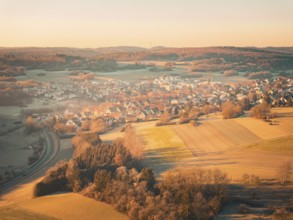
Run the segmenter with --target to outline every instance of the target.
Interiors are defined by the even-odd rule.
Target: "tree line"
[[[42,181],[36,184],[34,191],[34,196],[43,196],[58,191],[69,191],[78,192],[91,198],[111,204],[119,211],[127,214],[129,218],[134,220],[152,219],[156,220],[161,219],[209,219],[219,212],[226,198],[226,185],[228,181],[226,174],[218,170],[196,168],[191,170],[183,170],[179,169],[171,170],[164,175],[161,181],[156,180],[153,170],[142,165],[141,158],[136,155],[131,151],[131,147],[136,141],[126,141],[118,140],[111,144],[102,143],[97,133],[81,133],[72,141],[75,148],[74,156],[69,162],[63,161],[59,162],[56,166],[49,170]]]

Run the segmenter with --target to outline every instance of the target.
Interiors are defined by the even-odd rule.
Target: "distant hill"
[[[34,47],[28,48],[0,48],[0,66],[1,64],[29,66],[27,61],[34,62],[33,65],[37,62],[42,64],[52,62],[66,63],[65,67],[72,66],[69,62],[76,62],[76,60],[80,60],[85,63],[87,58],[94,60],[139,61],[158,61],[199,62],[200,67],[199,70],[207,70],[206,66],[218,65],[221,71],[228,69],[234,69],[241,71],[279,71],[293,70],[293,47],[268,47],[264,48],[250,47],[207,47],[197,48],[193,47],[185,48],[171,48],[159,46],[148,49],[139,47],[125,46],[120,46],[116,47],[86,48],[81,49],[77,48],[38,48]],[[226,69],[221,67],[226,65]]]
[[[140,52],[147,51],[147,49],[145,48],[130,46],[118,46],[116,47],[106,47],[96,48],[95,51],[99,53],[127,53]]]
[[[26,54],[28,53],[36,55],[46,55],[59,54],[63,54],[71,56],[75,56],[90,57],[106,53],[106,54],[113,53],[130,53],[147,51],[147,49],[139,47],[125,46],[119,46],[117,47],[112,47],[90,48],[78,48],[56,47],[4,47],[0,47],[0,56],[5,53],[22,54]]]

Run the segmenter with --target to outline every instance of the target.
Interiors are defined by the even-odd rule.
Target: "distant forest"
[[[3,76],[4,66],[22,67],[29,69],[33,69],[40,68],[50,70],[76,69],[108,72],[123,69],[145,68],[145,66],[140,64],[121,66],[116,62],[125,61],[130,61],[134,62],[145,61],[153,61],[194,62],[193,71],[221,71],[233,69],[240,71],[284,71],[293,69],[293,48],[255,48],[225,47],[189,48],[172,48],[158,47],[150,49],[135,47],[112,47],[110,48],[84,49],[68,48],[0,48],[0,76]]]

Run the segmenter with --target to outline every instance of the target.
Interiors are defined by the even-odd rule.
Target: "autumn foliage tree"
[[[160,116],[159,120],[156,124],[156,126],[159,126],[166,125],[170,122],[171,118],[170,112],[169,114],[167,111],[165,112]]]
[[[283,185],[287,183],[290,178],[291,173],[293,169],[293,166],[291,161],[285,161],[281,163],[277,170],[277,177],[281,184]]]
[[[143,158],[144,154],[144,145],[142,141],[139,137],[135,132],[132,126],[127,126],[127,128],[125,131],[125,135],[123,139],[122,140],[123,144],[128,151],[130,152],[133,157],[139,159]]]
[[[101,143],[101,140],[98,134],[94,132],[78,132],[76,136],[72,139],[72,145],[73,145],[75,149],[74,151],[74,155],[77,156],[85,150],[90,147],[98,144]]]
[[[95,132],[99,132],[97,133],[105,131],[107,126],[106,125],[106,124],[102,118],[98,118],[100,119],[92,120],[90,121],[90,125],[89,127],[90,131]]]
[[[251,112],[251,116],[258,119],[264,119],[269,116],[270,112],[270,106],[265,102],[264,102],[260,105],[256,106],[252,108]]]
[[[225,70],[227,71],[223,71],[225,72],[223,73],[225,77],[238,75],[238,72],[235,70]]]
[[[222,104],[222,110],[223,118],[225,119],[234,118],[240,116],[243,112],[243,110],[241,106],[240,105],[236,105],[231,102],[226,102]]]

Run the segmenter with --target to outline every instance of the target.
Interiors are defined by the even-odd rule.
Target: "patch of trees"
[[[149,65],[149,66],[148,70],[152,72],[158,72],[171,71],[173,68],[172,64],[169,62],[167,63],[163,66],[156,66],[155,64],[153,65]]]
[[[271,78],[273,76],[272,73],[271,73],[267,71],[261,71],[259,72],[254,72],[248,73],[248,78],[251,79],[262,79]]]
[[[72,141],[75,148],[74,154],[74,158],[67,162],[63,162],[58,164],[48,172],[43,180],[35,186],[34,196],[40,196],[62,190],[78,191],[94,181],[94,173],[98,170],[114,171],[120,165],[131,169],[135,167],[140,168],[139,162],[131,154],[119,141],[111,144],[102,143],[99,137],[96,133],[90,132],[92,133],[79,133]]]
[[[102,143],[97,135],[92,134],[80,134],[79,139],[76,144],[89,144],[89,147],[78,149],[79,153],[75,153],[75,157],[68,162],[62,161],[47,172],[44,178],[41,182],[37,183],[34,189],[34,196],[41,196],[60,191],[70,191],[79,192],[86,196],[111,204],[119,211],[127,214],[131,220],[139,220],[148,219],[152,220],[163,219],[209,219],[219,212],[226,198],[226,185],[228,182],[227,176],[219,170],[203,169],[198,168],[187,170],[176,169],[170,171],[165,174],[160,182],[157,181],[151,168],[143,168],[139,159],[136,159],[131,153],[129,148],[125,147],[121,141],[117,141],[112,144],[108,144]]]
[[[147,68],[147,66],[143,64],[137,63],[133,64],[128,64],[122,65],[120,66],[120,70],[130,70],[143,69]]]
[[[203,73],[199,72],[191,72],[188,74],[181,77],[184,78],[198,78],[203,77]]]
[[[246,173],[247,174],[243,174],[242,179],[240,180],[243,184],[248,185],[253,185],[257,186],[261,184],[261,179],[259,177],[252,174],[250,175]]]
[[[22,66],[28,69],[38,69],[57,70],[74,69],[89,70],[88,65],[95,71],[100,71],[97,69],[105,69],[103,71],[109,71],[109,68],[105,68],[95,64],[94,62],[100,59],[115,60],[119,61],[150,60],[175,61],[195,61],[221,59],[226,63],[220,71],[231,69],[232,67],[239,71],[249,72],[254,71],[285,70],[291,70],[293,67],[293,59],[291,55],[283,52],[286,48],[265,49],[253,48],[221,47],[211,47],[209,48],[160,48],[148,50],[143,49],[127,50],[116,48],[83,49],[63,48],[24,48],[12,49],[6,48],[0,49],[0,64],[14,66]],[[215,72],[221,65],[215,64],[219,66],[211,68],[206,65],[204,67],[205,71],[213,68]],[[213,61],[209,64],[213,65]],[[113,65],[110,69],[113,70]]]
[[[246,98],[243,98],[238,101],[238,105],[240,105],[240,107],[244,110],[249,110],[251,107],[250,99],[248,97],[244,97]],[[248,95],[253,96],[252,94],[248,94]],[[254,100],[252,96],[251,98],[253,100]]]
[[[44,178],[39,182],[36,185],[33,192],[34,196],[42,196],[50,194],[59,191],[66,191],[70,190],[68,186],[68,181],[66,177],[66,173],[68,166],[67,162],[63,161],[61,161],[49,170],[47,172]]]
[[[256,106],[251,109],[251,116],[258,119],[265,119],[269,117],[270,117],[270,107],[268,103],[266,102],[264,102],[260,105]]]
[[[243,110],[241,106],[239,104],[235,104],[229,101],[224,103],[223,103],[221,107],[222,107],[222,112],[224,120],[225,119],[234,118],[239,117],[242,113],[243,115]]]
[[[206,103],[202,108],[201,113],[203,114],[207,114],[214,113],[218,111],[219,111],[219,109],[216,105],[212,105],[208,103]]]
[[[187,102],[189,103],[186,103],[184,110],[181,114],[180,119],[179,117],[178,122],[179,124],[188,123],[192,121],[195,121],[191,123],[194,124],[194,123],[198,118],[199,113],[198,112],[196,108],[194,107],[192,102]]]
[[[228,70],[224,71],[223,75],[226,77],[230,76],[234,76],[240,74],[235,70]]]
[[[24,67],[20,66],[16,66],[4,65],[0,65],[0,76],[5,76],[9,77],[16,76],[25,75],[24,71]]]
[[[95,76],[93,73],[79,73],[78,75],[74,76],[70,76],[70,78],[74,81],[84,81],[89,80],[87,81],[92,80],[93,80]]]
[[[214,58],[210,59],[206,59],[194,61],[193,62],[190,68],[190,72],[206,72],[217,71],[221,71],[229,69],[231,69],[232,65],[233,64],[227,63],[224,59],[218,58]]]
[[[122,212],[127,213],[131,220],[136,220],[149,219],[153,220],[160,219],[209,219],[219,212],[226,198],[226,185],[228,182],[226,175],[218,170],[213,170],[195,169],[186,171],[178,169],[170,171],[164,175],[160,183],[157,182],[151,169],[145,168],[139,173],[134,169],[129,170],[124,167],[118,167],[115,172],[97,171],[95,175],[95,180],[93,184],[88,186],[83,192],[86,195],[101,201],[111,204],[117,209]]]
[[[277,173],[277,178],[282,185],[284,185],[288,183],[290,179],[291,173],[293,169],[293,166],[291,161],[283,161],[279,166],[276,173]]]
[[[103,58],[96,61],[93,61],[88,64],[88,69],[92,71],[103,72],[110,72],[117,71],[119,68],[119,66],[117,62],[113,59],[105,59]]]
[[[0,76],[0,81],[3,82],[16,82],[17,81],[14,77],[6,76]]]
[[[159,120],[156,124],[156,126],[162,126],[171,124],[171,120],[172,118],[170,113],[166,111],[162,114],[161,113]]]
[[[118,142],[120,141],[127,150],[132,156],[133,157],[140,160],[141,159],[144,157],[144,146],[143,142],[138,135],[137,136],[134,130],[131,126],[131,124],[129,124],[125,129],[125,135],[123,139],[117,140]],[[121,161],[121,159],[119,155],[116,158],[116,162]],[[121,162],[117,164],[123,164]]]
[[[149,54],[146,56],[145,57],[146,60],[160,60],[175,61],[177,60],[179,56],[177,55],[179,54],[173,53],[162,54],[158,53],[151,53],[153,54]]]
[[[76,136],[72,139],[72,144],[75,149],[74,151],[74,155],[77,156],[79,155],[87,149],[91,147],[91,146],[95,146],[101,143],[101,140],[99,136],[96,132],[78,132]]]
[[[105,132],[107,128],[107,124],[105,122],[102,118],[98,118],[94,120],[87,120],[82,122],[81,129],[83,131],[90,131],[100,133]]]

